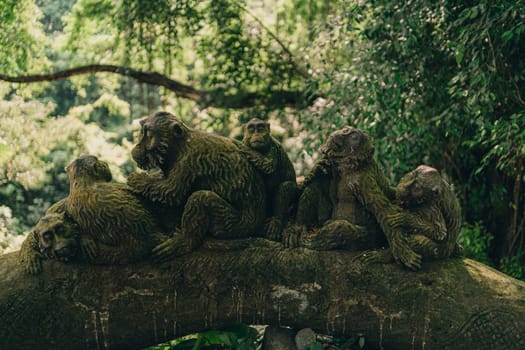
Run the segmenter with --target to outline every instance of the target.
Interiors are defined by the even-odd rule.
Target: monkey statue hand
[[[266,222],[264,231],[267,238],[274,241],[281,241],[282,237],[283,225],[281,220],[276,217],[271,217]]]
[[[395,261],[400,263],[406,267],[412,270],[416,270],[421,269],[422,257],[411,249],[405,237],[400,234],[399,236],[391,240],[390,247],[393,257]]]

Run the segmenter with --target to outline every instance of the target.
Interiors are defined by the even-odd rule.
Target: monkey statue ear
[[[112,174],[109,169],[109,166],[106,162],[104,166],[105,176],[105,180],[108,182],[112,181]]]
[[[170,126],[171,131],[174,136],[178,137],[178,138],[183,136],[184,134],[184,130],[182,126],[178,123],[177,122],[173,122]]]
[[[112,180],[112,175],[109,169],[109,166],[107,162],[103,161],[98,161],[100,162],[95,163],[95,168],[98,173],[102,173],[104,175],[104,179],[102,179],[106,181],[109,182]]]
[[[64,211],[64,212],[53,213],[52,216],[58,218],[58,221],[64,222],[67,219],[69,219],[69,215],[68,213]]]
[[[68,212],[63,212],[62,214],[62,218],[61,218],[63,222],[65,222],[67,221],[72,227],[77,228],[78,228],[78,224],[77,223],[73,218]]]

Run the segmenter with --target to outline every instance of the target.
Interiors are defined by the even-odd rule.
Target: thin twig
[[[306,79],[310,78],[309,74],[295,62],[295,58],[291,51],[287,47],[273,31],[272,31],[254,14],[247,8],[242,4],[235,0],[231,0],[232,3],[246,13],[251,17],[275,40],[286,54],[288,57],[288,59],[291,64],[296,72],[301,76]]]

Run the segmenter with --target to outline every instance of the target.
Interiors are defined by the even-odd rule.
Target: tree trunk
[[[257,239],[244,249],[223,250],[213,244],[160,267],[147,262],[122,266],[103,266],[45,261],[42,274],[34,276],[26,274],[18,263],[16,252],[0,257],[0,349],[138,349],[186,334],[236,323],[281,325],[296,328],[310,327],[320,333],[348,337],[363,333],[367,349],[525,349],[525,284],[477,262],[467,259],[455,259],[425,264],[420,272],[407,271],[397,264],[365,265],[355,258],[358,253],[338,251],[321,252],[302,249],[285,249],[279,244]]]

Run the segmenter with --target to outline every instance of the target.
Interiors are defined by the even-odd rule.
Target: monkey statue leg
[[[451,257],[459,257],[463,255],[463,247],[459,243],[455,242],[452,250],[447,248],[449,243],[445,242],[437,242],[424,235],[417,235],[410,236],[408,239],[411,246],[416,252],[422,255],[425,260],[430,260],[443,259]]]
[[[199,247],[202,243],[206,234],[210,234],[213,238],[228,239],[233,237],[238,238],[243,234],[248,235],[253,234],[246,223],[248,219],[242,217],[241,213],[231,206],[229,203],[214,192],[205,190],[201,190],[193,193],[189,198],[184,208],[181,223],[181,228],[170,238],[158,245],[153,250],[153,256],[155,261],[166,261],[178,256],[187,254]]]
[[[264,231],[267,238],[276,241],[281,241],[283,229],[288,219],[290,211],[297,201],[298,191],[297,184],[293,181],[285,181],[279,185],[276,192],[273,197],[273,215],[267,220]]]
[[[296,221],[298,225],[304,226],[308,229],[319,225],[325,220],[322,219],[329,219],[329,217],[325,218],[321,218],[322,215],[321,212],[323,209],[321,203],[324,197],[320,190],[315,186],[307,186],[303,191],[299,199],[297,212]]]
[[[424,261],[434,260],[448,258],[448,256],[445,242],[436,242],[425,235],[415,234],[407,237],[408,244],[415,252],[421,255]],[[361,257],[361,260],[366,263],[390,263],[394,262],[394,258],[390,249],[386,249],[382,250],[378,250],[365,252]],[[463,255],[463,250],[462,246],[456,243],[453,251],[450,256],[459,257]]]
[[[414,234],[416,235],[409,236],[408,239],[409,244],[415,252],[419,253],[423,258],[423,260],[433,260],[443,258],[442,253],[442,249],[443,244],[440,244],[425,236],[418,234]]]
[[[285,246],[292,248],[299,246],[299,240],[302,235],[306,234],[308,230],[317,225],[320,225],[319,219],[319,203],[322,196],[321,192],[317,186],[306,186],[303,190],[299,198],[296,219],[296,224],[293,225],[285,230],[283,234],[283,242]]]
[[[145,237],[127,237],[116,245],[99,242],[94,242],[90,237],[80,237],[80,245],[81,259],[92,264],[100,265],[119,264],[124,264],[134,262],[142,259],[151,255],[151,250],[156,246],[169,238],[161,233],[152,233]]]
[[[331,220],[324,225],[316,234],[311,237],[306,236],[301,241],[301,245],[308,248],[316,250],[330,250],[337,249],[360,250],[366,243],[366,239],[368,236],[366,228],[362,226],[353,224],[347,220]]]
[[[366,251],[358,257],[360,261],[366,264],[383,264],[394,263],[395,261],[394,257],[390,248],[380,249]]]

